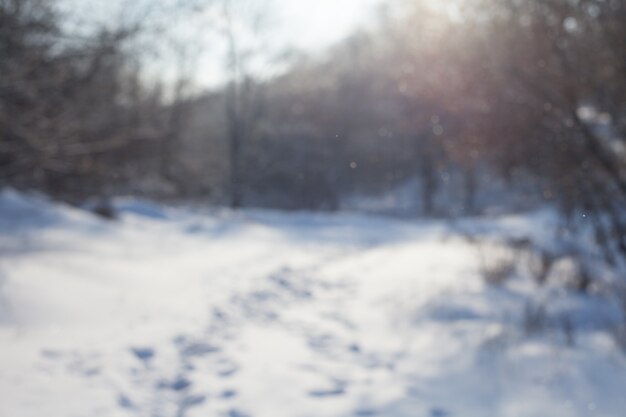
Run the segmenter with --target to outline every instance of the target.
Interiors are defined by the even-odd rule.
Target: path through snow
[[[273,417],[423,416],[428,417],[509,417],[624,416],[626,371],[624,358],[605,331],[592,327],[580,333],[572,347],[558,331],[527,338],[519,328],[522,312],[535,292],[521,280],[499,289],[486,286],[480,277],[475,248],[450,226],[435,222],[411,222],[356,215],[289,214],[257,211],[204,213],[169,209],[128,201],[117,203],[124,214],[120,222],[106,223],[84,212],[5,192],[0,201],[0,267],[4,278],[0,332],[0,417],[180,416]],[[503,219],[486,224],[498,233],[538,234],[545,216]],[[562,295],[569,301],[602,308],[601,301]]]

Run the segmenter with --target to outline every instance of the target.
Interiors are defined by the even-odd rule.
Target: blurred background
[[[282,0],[171,0],[151,1],[3,0],[0,4],[1,55],[0,116],[0,182],[21,189],[37,189],[71,203],[129,193],[159,199],[197,199],[217,205],[323,210],[350,208],[399,212],[412,215],[446,216],[520,207],[548,200],[569,213],[577,209],[608,214],[604,235],[623,235],[623,220],[617,216],[626,192],[625,157],[626,31],[624,2],[619,0],[456,0],[322,1],[312,4]],[[623,239],[616,244],[622,252],[626,247]]]

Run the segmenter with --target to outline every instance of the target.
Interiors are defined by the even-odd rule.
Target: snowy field
[[[554,224],[550,212],[451,223],[408,221],[353,214],[294,214],[254,210],[238,212],[163,208],[130,200],[119,200],[120,221],[108,222],[83,211],[6,191],[0,199],[0,417],[222,417],[346,417],[350,416],[415,417],[622,417],[626,415],[626,359],[607,328],[620,319],[618,310],[598,295],[580,295],[550,287],[538,288],[521,274],[501,286],[485,285],[476,248],[467,235],[526,237],[548,245]],[[550,309],[545,330],[528,332],[529,307],[544,302]]]

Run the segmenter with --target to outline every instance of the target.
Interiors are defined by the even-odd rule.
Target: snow
[[[466,238],[469,234],[497,239],[528,237],[542,246],[550,246],[555,214],[547,211],[488,219],[468,219],[455,222],[403,220],[356,214],[287,213],[257,210],[230,211],[164,207],[130,198],[114,202],[121,215],[117,222],[100,219],[83,210],[49,202],[45,198],[4,191],[0,196],[0,417],[174,416],[281,417],[415,416],[436,417],[542,417],[623,416],[625,408],[626,359],[610,335],[611,326],[623,319],[620,310],[599,294],[582,295],[547,286],[540,288],[522,275],[497,288],[483,283],[476,248]],[[546,328],[532,333],[523,329],[529,307],[546,304]],[[574,328],[573,336],[561,325],[566,318]]]

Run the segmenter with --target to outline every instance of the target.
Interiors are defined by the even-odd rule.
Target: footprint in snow
[[[448,417],[451,415],[447,410],[440,408],[432,408],[430,411],[430,417]]]
[[[227,389],[223,391],[222,392],[220,395],[221,398],[226,399],[232,398],[236,396],[237,395],[237,391],[232,389]]]
[[[316,397],[331,397],[344,395],[346,392],[346,383],[342,381],[335,381],[334,386],[330,388],[320,389],[315,389],[308,392],[309,396]]]
[[[377,415],[378,413],[377,411],[372,409],[366,408],[362,409],[359,409],[355,411],[355,415],[358,417],[369,417]]]
[[[268,279],[276,285],[289,293],[294,296],[298,298],[312,298],[312,293],[307,289],[299,288],[295,285],[288,279],[280,275],[271,275]]]
[[[214,353],[219,352],[220,348],[216,346],[206,343],[194,343],[185,347],[180,353],[184,356],[203,356]]]
[[[132,347],[130,350],[136,358],[146,363],[155,356],[155,350],[149,347]]]
[[[225,378],[229,377],[235,374],[239,369],[236,363],[226,359],[220,361],[216,364],[217,366],[217,373],[219,377]]]
[[[118,395],[118,399],[117,402],[120,407],[126,409],[135,409],[135,404],[125,395],[121,393]]]
[[[351,352],[356,354],[361,353],[361,348],[359,344],[353,343],[348,346],[348,350]]]
[[[322,334],[313,336],[308,339],[308,344],[311,349],[318,351],[325,351],[332,347],[336,343],[336,339],[334,335],[330,334]]]
[[[173,391],[182,391],[191,386],[191,381],[184,377],[185,376],[181,376],[170,381],[164,380],[159,381],[157,385],[158,389],[169,389]]]
[[[230,409],[226,414],[227,417],[250,417],[250,415],[246,413],[236,409]]]
[[[345,388],[341,387],[335,387],[337,388],[327,389],[313,390],[309,391],[309,396],[316,397],[327,397],[340,396],[345,394]]]
[[[205,402],[206,400],[206,396],[202,395],[192,395],[190,396],[184,397],[180,402],[179,406],[186,409],[189,408],[199,405]]]

